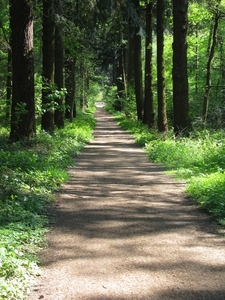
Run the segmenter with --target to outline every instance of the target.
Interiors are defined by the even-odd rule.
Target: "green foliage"
[[[119,121],[119,124],[126,130],[131,132],[135,137],[136,141],[140,146],[144,147],[148,142],[156,140],[156,137],[150,132],[148,127],[141,122],[130,121],[129,119],[125,118],[124,119],[124,114],[118,114],[114,117]]]
[[[91,82],[90,86],[87,92],[88,106],[88,111],[93,112],[94,112],[96,108],[95,106],[95,102],[102,101],[104,101],[103,96],[102,88],[98,82],[98,78],[96,77]]]
[[[189,11],[189,16],[188,18],[189,26],[193,27],[198,25],[201,24],[203,25],[202,22],[207,22],[210,20],[211,16],[209,12],[205,6],[200,3],[199,3],[195,1],[196,2],[194,2],[190,4],[188,9]]]
[[[150,131],[147,127],[142,124],[125,119],[123,115],[117,116],[120,126],[129,131],[135,136],[137,142],[144,147],[151,161],[164,164],[168,168],[168,172],[187,182],[187,187],[186,192],[195,202],[199,204],[214,216],[221,224],[225,224],[225,149],[224,145],[225,141],[225,135],[223,131],[211,132],[207,131],[197,132],[188,138],[175,138],[172,131],[166,134],[159,134],[158,132]]]
[[[47,230],[36,227],[35,229],[28,226],[22,222],[17,223],[12,223],[6,226],[0,228],[0,234],[1,238],[0,243],[0,298],[9,300],[14,299],[24,299],[24,295],[27,293],[27,289],[33,282],[34,276],[38,275],[39,271],[37,265],[37,261],[35,254],[40,248],[44,246],[43,241],[43,235]]]
[[[48,215],[48,207],[54,199],[53,194],[68,177],[66,169],[73,164],[73,157],[81,150],[85,143],[91,139],[95,122],[91,114],[79,114],[73,123],[66,124],[65,128],[61,130],[56,130],[53,135],[40,131],[35,139],[25,143],[20,143],[8,144],[5,137],[1,135],[0,164],[0,299],[23,299],[33,281],[34,276],[38,274],[38,270],[36,254],[39,249],[44,246],[44,234],[46,231],[46,226],[51,215]]]
[[[208,174],[203,174],[197,177],[193,176],[190,181],[189,185],[187,189],[187,193],[192,197],[206,209],[216,217],[220,223],[225,225],[225,172],[223,170]]]
[[[60,107],[57,101],[58,100],[64,98],[67,93],[67,92],[66,88],[61,88],[63,89],[58,90],[57,85],[53,83],[54,84],[47,85],[49,84],[45,84],[42,88],[47,94],[48,103],[42,104],[41,110],[38,109],[38,111],[41,115],[42,114],[47,111],[53,111],[57,109],[60,110],[64,111],[65,109],[65,108],[62,104]]]
[[[114,106],[117,93],[117,87],[115,86],[110,87],[110,86],[106,84],[104,87],[103,93],[103,97],[106,104],[105,108],[109,111],[112,112],[114,111]]]
[[[123,102],[122,104],[123,110],[126,116],[134,120],[137,120],[137,116],[136,99],[134,89],[132,87],[128,87],[127,94],[127,98],[124,94]]]
[[[223,145],[225,138],[222,132],[219,137],[218,134],[203,133],[191,138],[185,138],[176,140],[171,138],[164,141],[156,141],[147,145],[146,149],[149,154],[150,159],[157,162],[161,162],[165,164],[180,178],[185,179],[188,183],[188,187],[186,191],[196,202],[200,204],[216,217],[222,224],[225,220],[225,171],[225,150]]]

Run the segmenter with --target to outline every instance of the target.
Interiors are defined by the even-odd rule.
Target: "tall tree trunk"
[[[202,117],[203,128],[205,128],[207,119],[208,108],[209,102],[209,96],[211,85],[211,72],[212,64],[214,56],[215,49],[217,41],[217,33],[219,22],[220,16],[219,5],[221,1],[222,0],[218,0],[217,3],[215,10],[214,20],[214,24],[213,29],[212,36],[210,39],[212,42],[209,48],[209,55],[207,64],[206,81],[204,96],[203,106]]]
[[[158,105],[158,129],[160,132],[164,132],[168,130],[167,114],[166,109],[166,100],[165,85],[164,64],[164,19],[165,7],[164,0],[158,0],[157,3],[157,83]]]
[[[144,106],[144,110],[143,123],[149,126],[150,128],[154,126],[154,110],[153,101],[152,80],[152,1],[149,2],[151,3],[146,4],[146,29],[145,60],[145,87]]]
[[[10,5],[10,22],[12,38],[12,97],[11,120],[11,125],[10,140],[14,141],[19,140],[27,140],[33,137],[36,133],[35,114],[34,91],[34,67],[33,44],[33,17],[32,2],[29,0],[11,0]]]
[[[188,88],[187,65],[187,22],[188,0],[173,0],[173,34],[174,38],[173,43],[173,93],[174,119],[174,131],[175,135],[179,135],[181,133],[188,133],[191,128],[191,124],[189,114]]]
[[[126,75],[127,83],[127,100],[126,98],[128,110],[125,112],[128,116],[129,115],[133,113],[130,108],[131,107],[136,104],[132,102],[135,101],[133,95],[134,97],[134,90],[135,92],[134,83],[134,49],[133,38],[131,33],[130,31],[132,30],[129,30],[128,35],[127,53],[126,60],[126,71],[127,77]]]
[[[12,48],[11,33],[9,37],[9,39],[5,28],[3,25],[2,21],[0,19],[0,27],[3,33],[4,39],[7,45],[7,55],[8,53],[7,60],[7,69],[6,88],[6,101],[5,120],[5,125],[8,125],[10,121],[10,113],[11,105],[12,87]]]
[[[65,84],[67,92],[66,95],[65,99],[66,109],[65,117],[71,121],[69,122],[72,122],[74,117],[76,117],[76,109],[75,94],[76,88],[75,90],[76,80],[75,72],[76,66],[76,59],[75,55],[73,58],[70,54],[69,51],[66,51],[66,55],[67,57],[65,61],[65,74],[66,72],[65,79]]]
[[[118,50],[117,69],[116,84],[117,88],[117,92],[114,106],[115,110],[120,111],[122,110],[123,106],[123,99],[125,96],[125,82],[124,63],[124,59],[123,54],[124,56],[123,49],[123,45],[120,45],[120,47]]]
[[[85,87],[86,78],[85,61],[84,57],[81,58],[80,67],[80,77],[81,81],[80,94],[80,107],[83,112],[85,111],[86,103],[86,85]]]
[[[143,118],[143,88],[142,69],[142,64],[141,49],[142,51],[141,42],[141,36],[137,34],[135,34],[133,38],[134,44],[134,76],[135,90],[136,102],[137,110],[137,114],[138,120],[142,120]]]
[[[64,89],[64,50],[63,37],[63,33],[61,28],[61,24],[59,20],[56,21],[55,30],[55,69],[54,80],[58,90],[61,91]],[[60,94],[59,98],[58,98],[54,101],[56,101],[58,105],[55,111],[54,119],[55,123],[55,125],[59,128],[63,128],[64,126],[64,111],[63,107],[64,95]],[[61,3],[59,0],[55,0],[55,12],[60,16],[62,16],[62,12]]]
[[[134,66],[134,83],[136,100],[137,116],[138,120],[143,120],[143,112],[144,100],[143,89],[142,68],[142,49],[141,36],[139,32],[140,28],[139,29],[139,25],[136,25],[135,31],[133,36],[134,54],[134,58],[133,62]],[[137,17],[139,18],[140,16],[140,5],[139,0],[134,0],[134,5],[136,12]]]
[[[198,92],[198,80],[199,64],[199,54],[198,37],[198,26],[200,25],[196,24],[195,29],[196,44],[195,47],[195,100],[197,100]]]
[[[225,123],[225,69],[224,52],[224,45],[223,38],[221,35],[219,39],[220,47],[220,61],[221,67],[220,65],[221,71],[221,88],[222,86],[221,93],[221,125],[224,129]]]
[[[6,90],[6,124],[9,124],[10,116],[11,101],[12,91],[12,55],[11,42],[8,51],[7,69],[7,73]]]
[[[129,31],[128,43],[127,66],[127,78],[128,92],[129,94],[129,89],[130,87],[134,88],[134,63],[133,65],[134,57],[134,48],[133,39],[130,32]]]
[[[76,100],[75,102],[76,88],[76,71],[75,73],[76,67],[76,58],[74,57],[72,64],[72,69],[71,78],[72,82],[71,95],[70,112],[70,121],[72,124],[74,117],[75,119],[77,115]]]
[[[54,50],[55,32],[54,9],[53,4],[54,0],[43,0],[43,59],[43,78],[42,101],[43,112],[42,119],[42,129],[48,132],[52,133],[54,130],[54,104],[54,100],[51,96],[53,92],[52,88],[54,83]]]

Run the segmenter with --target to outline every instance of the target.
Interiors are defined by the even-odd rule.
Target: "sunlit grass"
[[[37,131],[37,137],[30,142],[9,144],[7,140],[8,136],[8,132],[4,130],[0,132],[1,147],[0,148],[0,261],[0,299],[4,300],[19,299],[23,299],[34,277],[38,272],[36,253],[44,244],[44,237],[49,219],[48,212],[48,208],[50,204],[54,199],[53,195],[64,181],[68,179],[67,168],[73,164],[75,156],[79,153],[87,142],[91,139],[95,121],[92,114],[82,114],[80,113],[73,123],[67,123],[64,129],[58,130],[52,135],[42,131]]]
[[[200,205],[213,215],[221,224],[225,224],[225,133],[222,131],[212,132],[206,131],[193,133],[191,137],[187,138],[175,138],[172,132],[165,134],[160,134],[155,131],[150,131],[147,127],[142,124],[125,119],[122,115],[117,116],[120,126],[132,133],[136,139],[137,143],[144,147],[151,161],[161,163],[167,167],[168,173],[172,174],[178,178],[187,181],[187,186],[186,193],[192,198],[194,202]]]

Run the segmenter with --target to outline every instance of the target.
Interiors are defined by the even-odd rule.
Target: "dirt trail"
[[[27,300],[41,299],[52,300],[79,300],[123,300],[140,299],[144,300],[183,299],[197,299],[220,300],[225,299],[225,240],[218,232],[216,224],[207,216],[199,210],[188,200],[183,196],[184,185],[166,176],[158,165],[150,163],[141,149],[136,145],[131,137],[117,126],[114,118],[99,107],[96,114],[97,123],[94,139],[76,159],[76,166],[69,171],[71,177],[58,194],[56,204],[56,221],[48,235],[49,247],[41,253],[41,265],[42,275],[37,279],[37,283]]]

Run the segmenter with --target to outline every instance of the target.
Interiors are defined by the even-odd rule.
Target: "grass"
[[[72,124],[67,123],[63,130],[56,130],[54,135],[39,131],[35,139],[25,144],[20,143],[8,144],[7,139],[8,133],[5,129],[1,129],[0,136],[0,241],[0,300],[23,299],[32,283],[35,276],[39,274],[37,252],[45,246],[45,235],[50,217],[48,213],[48,207],[54,199],[54,193],[68,177],[66,169],[73,164],[75,156],[92,137],[92,133],[95,123],[92,114],[80,114]],[[118,114],[117,118],[120,125],[134,135],[137,141],[146,151],[151,161],[164,164],[171,173],[187,182],[187,188],[186,193],[197,203],[203,207],[215,217],[220,223],[225,225],[225,135],[223,131],[194,133],[192,137],[175,139],[172,132],[161,134],[150,130],[141,123],[126,119],[123,114]]]
[[[5,300],[18,299],[23,299],[32,283],[34,278],[39,272],[38,266],[37,253],[41,248],[45,246],[45,234],[47,230],[49,219],[52,217],[48,215],[48,207],[54,199],[54,193],[68,177],[66,169],[73,164],[75,156],[92,137],[92,133],[95,123],[93,115],[87,114],[79,114],[73,123],[67,123],[64,129],[56,130],[53,136],[45,132],[39,131],[35,139],[27,143],[21,143],[7,144],[7,131],[0,132],[0,245],[0,299]]]
[[[119,124],[125,129],[132,133],[139,144],[144,147],[151,161],[164,164],[168,169],[168,173],[175,175],[177,178],[185,180],[187,184],[186,194],[196,203],[212,214],[219,223],[225,225],[225,138],[225,132],[221,131],[213,132],[205,131],[193,133],[191,137],[187,138],[179,138],[175,139],[173,133],[161,134],[155,131],[150,131],[147,127],[140,123],[125,119],[120,113],[117,117]]]

